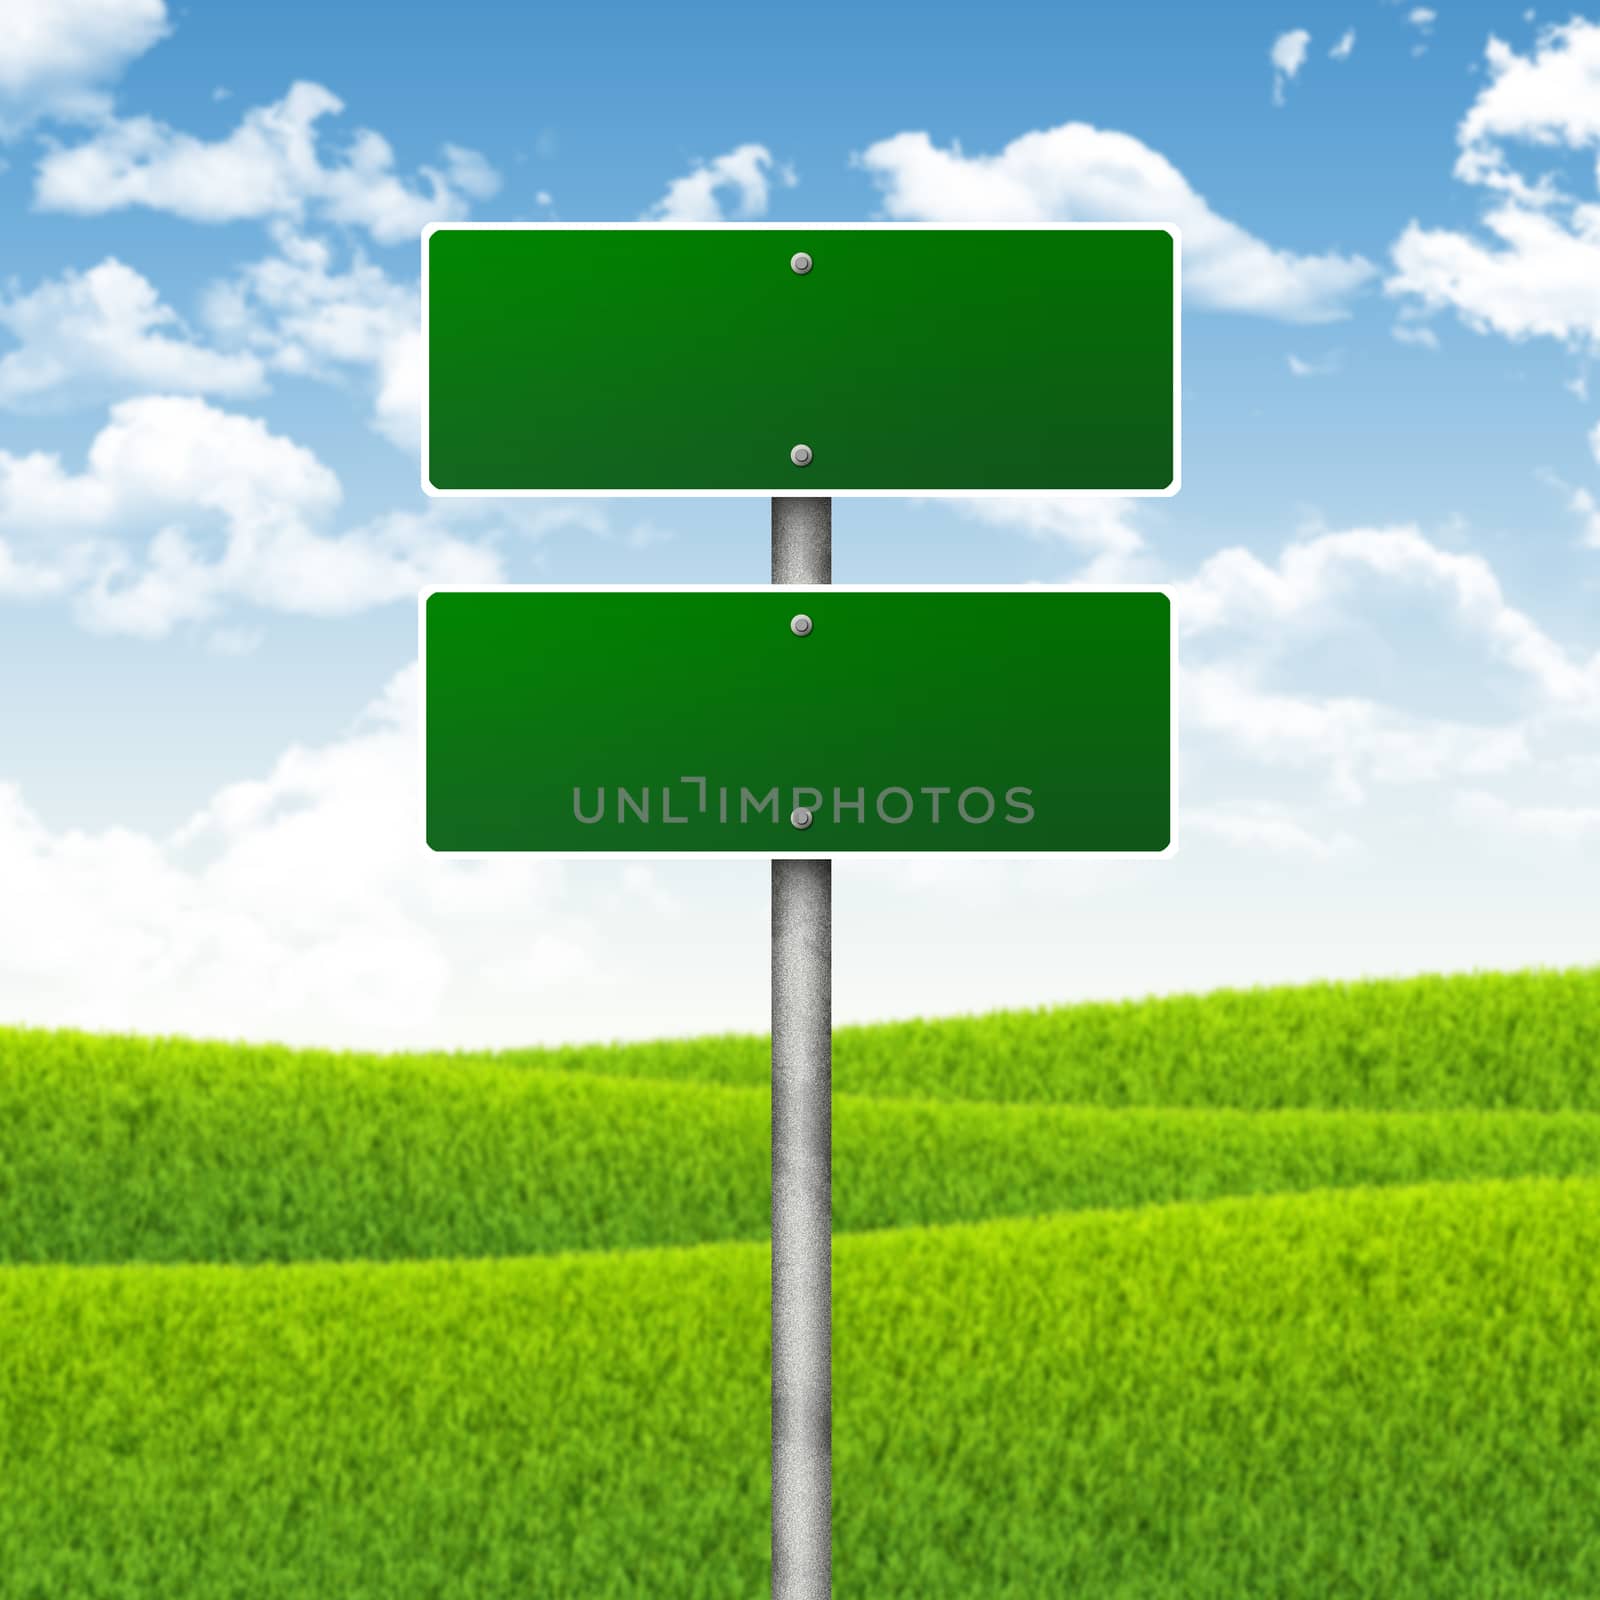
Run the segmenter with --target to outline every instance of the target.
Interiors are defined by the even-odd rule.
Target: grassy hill
[[[1330,985],[838,1030],[835,1051],[835,1593],[848,1595],[1593,1597],[1600,1580],[1600,970]],[[766,1040],[745,1038],[488,1055],[374,1056],[0,1029],[0,1596],[761,1596],[768,1585],[769,1123]]]

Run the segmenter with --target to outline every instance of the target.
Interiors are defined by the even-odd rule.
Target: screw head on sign
[[[803,830],[810,827],[813,819],[813,813],[807,808],[795,808],[791,814],[791,823],[797,829]]]
[[[811,447],[805,444],[797,444],[790,450],[790,458],[794,465],[801,467],[809,465],[813,458]]]
[[[804,637],[812,631],[813,623],[809,616],[801,613],[792,618],[790,626],[793,633],[798,636]]]
[[[794,254],[791,258],[791,268],[797,274],[803,275],[808,273],[812,270],[813,262],[812,257],[807,252],[801,251]]]

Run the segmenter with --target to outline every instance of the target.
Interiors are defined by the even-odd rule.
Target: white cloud
[[[1177,585],[1179,620],[1186,635],[1200,635],[1247,621],[1269,623],[1282,634],[1328,619],[1339,602],[1361,583],[1376,580],[1443,600],[1457,619],[1494,657],[1526,679],[1547,705],[1590,713],[1600,711],[1600,654],[1577,663],[1526,614],[1509,603],[1490,564],[1479,554],[1441,550],[1412,526],[1327,532],[1286,546],[1274,567],[1240,546],[1209,556],[1193,577]]]
[[[1524,57],[1492,34],[1485,49],[1490,81],[1480,91],[1457,131],[1458,157],[1457,175],[1470,182],[1489,182],[1503,170],[1505,139],[1547,146],[1562,143],[1576,151],[1600,140],[1600,25],[1577,17],[1572,22],[1543,29],[1530,56]]]
[[[1437,18],[1437,12],[1430,8],[1423,6],[1416,6],[1407,14],[1407,22],[1425,34],[1431,32],[1432,27]]]
[[[111,256],[85,273],[70,270],[27,293],[0,300],[0,323],[20,344],[0,358],[0,405],[20,409],[53,409],[131,389],[238,395],[258,392],[263,386],[263,365],[253,353],[223,353],[193,342],[175,311],[163,304],[154,286],[137,271]]]
[[[902,132],[850,157],[882,188],[888,218],[955,223],[1010,224],[1071,220],[1176,224],[1182,233],[1184,291],[1197,306],[1269,316],[1296,323],[1326,322],[1348,315],[1346,302],[1375,272],[1361,257],[1297,255],[1273,248],[1217,214],[1167,159],[1132,136],[1076,122],[1018,136],[996,156],[964,156],[957,141],[947,150],[935,148],[926,132]]]
[[[337,478],[306,448],[270,431],[260,421],[219,410],[197,398],[144,396],[113,405],[110,423],[97,435],[88,452],[89,471],[75,478],[61,472],[58,457],[0,455],[0,512],[8,521],[49,517],[50,500],[18,497],[24,480],[16,471],[20,461],[49,463],[48,472],[58,479],[63,497],[79,497],[97,522],[110,522],[117,513],[150,504],[187,505],[218,511],[242,521],[261,523],[285,513],[317,513],[334,507],[341,497]]]
[[[1327,773],[1331,796],[1349,806],[1367,801],[1369,784],[1399,785],[1432,783],[1451,776],[1497,774],[1528,763],[1531,754],[1526,734],[1520,727],[1479,726],[1414,714],[1361,696],[1295,694],[1263,687],[1254,671],[1240,664],[1210,665],[1185,664],[1180,691],[1182,727],[1218,735],[1267,766]]]
[[[1479,333],[1492,331],[1516,341],[1535,335],[1563,339],[1578,337],[1600,342],[1600,209],[1571,229],[1550,215],[1512,202],[1489,213],[1483,221],[1507,248],[1487,248],[1465,234],[1450,230],[1426,230],[1410,222],[1393,248],[1396,271],[1384,286],[1390,295],[1414,295],[1428,311],[1453,307],[1465,324]]]
[[[428,585],[502,582],[499,560],[491,549],[456,538],[435,515],[392,512],[339,535],[319,531],[341,499],[338,479],[306,448],[270,431],[260,420],[218,410],[196,397],[146,396],[118,403],[90,448],[85,472],[73,475],[53,453],[0,454],[0,590],[71,595],[79,621],[93,629],[160,638],[181,622],[214,620],[231,603],[318,616],[338,616],[407,598]]]
[[[510,995],[542,993],[561,990],[570,985],[595,981],[604,975],[591,949],[571,939],[548,933],[539,933],[513,955],[496,961],[485,969],[484,977],[494,987]]]
[[[1542,468],[1535,474],[1538,479],[1566,496],[1566,508],[1580,523],[1582,530],[1579,542],[1583,547],[1600,549],[1600,501],[1586,488],[1570,484],[1552,470]]]
[[[1439,341],[1436,333],[1431,327],[1413,322],[1400,321],[1391,326],[1391,334],[1399,342],[1435,350],[1439,349]]]
[[[661,880],[661,875],[655,866],[644,862],[633,862],[622,868],[622,887],[627,894],[646,904],[659,915],[670,920],[680,920],[684,915],[683,903]]]
[[[108,114],[111,102],[103,87],[117,78],[131,61],[149,49],[169,31],[163,0],[6,0],[0,20],[0,138],[16,137],[39,118],[52,117],[69,121],[93,121]]]
[[[498,189],[499,178],[479,154],[453,145],[444,146],[442,167],[420,167],[423,189],[396,176],[392,147],[373,130],[357,130],[347,148],[327,163],[319,150],[319,121],[344,110],[343,101],[319,84],[299,81],[276,103],[247,111],[236,129],[220,141],[206,142],[147,117],[108,120],[84,144],[50,148],[39,164],[34,195],[39,208],[91,215],[140,205],[204,223],[280,217],[298,223],[313,213],[322,220],[365,228],[382,244],[417,238],[426,222],[460,219],[472,201],[487,198]]]
[[[1193,576],[1172,586],[1184,642],[1179,714],[1186,741],[1198,734],[1213,736],[1265,769],[1322,778],[1328,799],[1345,806],[1368,804],[1374,786],[1421,785],[1547,768],[1538,752],[1567,737],[1590,743],[1600,711],[1600,652],[1578,660],[1507,600],[1490,565],[1479,555],[1440,549],[1411,527],[1318,533],[1288,545],[1273,563],[1239,547],[1209,556]],[[1511,674],[1509,687],[1522,687],[1520,712],[1472,723],[1349,691],[1312,693],[1286,687],[1284,675],[1333,648],[1354,662],[1370,641],[1385,649],[1398,637],[1372,634],[1369,616],[1389,613],[1396,601],[1410,601],[1416,622],[1401,625],[1410,639],[1436,619],[1444,623],[1464,649]],[[1505,706],[1508,697],[1481,665],[1466,665],[1487,704]]]
[[[1539,149],[1600,147],[1600,25],[1579,19],[1541,32],[1535,52],[1525,58],[1493,36],[1485,50],[1490,76],[1457,129],[1456,178],[1501,197],[1484,218],[1490,244],[1458,230],[1424,228],[1413,219],[1391,249],[1396,270],[1384,286],[1390,295],[1410,296],[1426,312],[1452,307],[1469,327],[1516,340],[1536,336],[1600,343],[1600,204],[1579,202],[1564,194],[1548,171],[1532,179],[1512,165],[1508,145],[1518,143]]]
[[[1036,539],[1061,543],[1093,555],[1130,556],[1144,547],[1144,540],[1133,523],[1141,508],[1138,500],[1117,494],[1091,497],[1045,494],[1013,495],[963,495],[934,502],[914,495],[910,503],[915,506],[944,505],[964,516],[995,527],[1018,528]]]
[[[1333,352],[1320,360],[1304,360],[1289,352],[1287,358],[1287,364],[1291,374],[1297,377],[1316,377],[1336,374],[1341,368],[1341,357],[1339,352]]]
[[[1012,528],[1044,544],[1061,545],[1088,558],[1085,565],[1060,587],[1094,589],[1125,583],[1151,583],[1159,581],[1159,564],[1146,547],[1144,536],[1135,524],[1145,509],[1145,501],[1122,495],[1092,495],[1019,494],[1013,495],[960,495],[934,501],[913,494],[907,504],[918,507],[931,506],[995,528]]]
[[[213,630],[207,641],[208,648],[218,655],[233,657],[251,655],[264,642],[265,634],[260,628],[224,627]]]
[[[1291,817],[1264,806],[1232,808],[1186,807],[1180,813],[1180,833],[1186,838],[1196,835],[1215,838],[1253,854],[1264,850],[1278,856],[1303,856],[1322,859],[1348,854],[1359,848],[1357,840],[1342,830],[1325,839]]]
[[[1307,30],[1299,29],[1282,33],[1274,41],[1269,55],[1274,68],[1273,89],[1273,102],[1278,105],[1284,104],[1284,85],[1297,75],[1306,58],[1311,35]]]
[[[1583,531],[1581,541],[1586,548],[1600,549],[1600,504],[1589,490],[1579,487],[1571,491],[1568,509],[1581,520]]]
[[[226,786],[166,841],[121,828],[53,833],[25,807],[15,786],[0,784],[0,875],[11,914],[0,920],[0,1015],[41,1024],[392,1047],[414,1044],[450,1010],[458,1044],[491,1025],[504,1037],[520,1014],[527,1029],[526,983],[582,990],[587,980],[608,992],[606,948],[584,915],[569,906],[563,866],[527,856],[464,862],[431,855],[423,844],[418,771],[418,675],[415,665],[400,672],[345,738],[323,746],[287,749],[263,778]],[[649,896],[629,893],[622,912],[638,917]]]
[[[393,443],[420,456],[420,411],[422,380],[422,356],[420,332],[407,327],[380,347],[376,360],[377,388],[374,403],[373,425]]]
[[[349,367],[371,370],[373,385],[373,425],[399,447],[419,454],[421,383],[420,310],[418,285],[398,283],[357,250],[347,271],[334,271],[328,243],[299,235],[290,225],[278,223],[271,230],[280,254],[241,267],[232,279],[213,285],[204,299],[203,316],[217,338],[227,344],[250,350],[272,370],[327,380]]]
[[[645,519],[629,527],[621,536],[621,541],[629,550],[640,551],[674,541],[678,536],[674,530],[661,527]],[[608,529],[605,537],[612,537]]]
[[[1568,807],[1515,805],[1485,791],[1473,790],[1460,795],[1453,809],[1457,817],[1467,822],[1487,827],[1498,833],[1515,832],[1541,839],[1572,843],[1600,837],[1600,807]]]
[[[1346,31],[1329,51],[1329,58],[1342,61],[1350,57],[1354,48],[1356,37],[1355,29],[1351,28]]]
[[[641,215],[646,220],[715,222],[726,219],[718,191],[736,190],[739,218],[754,218],[766,215],[769,199],[768,169],[774,160],[764,144],[746,143],[708,162],[697,162],[694,171],[669,183],[667,194]],[[790,188],[798,181],[793,168],[785,164],[777,169],[778,180]]]
[[[442,146],[447,184],[475,201],[491,199],[500,189],[502,180],[498,172],[480,152],[448,142]],[[384,166],[392,163],[392,155],[385,155]]]

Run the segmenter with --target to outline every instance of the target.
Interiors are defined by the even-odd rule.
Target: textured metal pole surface
[[[831,860],[773,859],[771,864],[772,1092],[772,1600],[828,1600],[831,1595],[832,1406],[831,1357]],[[831,583],[831,499],[774,497],[772,503],[772,574],[774,583]]]
[[[831,584],[831,497],[773,497],[771,502],[772,554],[772,584]]]

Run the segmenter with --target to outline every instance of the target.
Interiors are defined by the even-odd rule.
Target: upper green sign
[[[835,495],[1053,491],[1164,495],[1178,489],[1178,242],[1175,230],[1063,224],[989,229],[907,224],[434,225],[423,234],[423,485],[430,493]]]
[[[903,851],[1164,853],[1171,845],[1174,810],[1174,652],[1171,602],[1165,592],[761,585],[705,589],[551,588],[431,592],[422,603],[426,840],[435,851],[653,855],[822,855]]]

